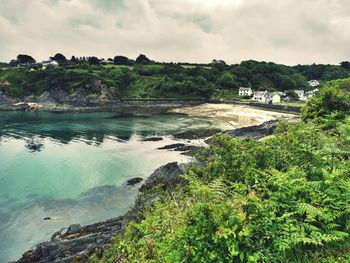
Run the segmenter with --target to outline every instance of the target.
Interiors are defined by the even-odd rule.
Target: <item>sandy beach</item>
[[[297,115],[272,111],[262,110],[246,106],[229,104],[214,104],[206,103],[206,104],[177,108],[169,111],[173,113],[178,113],[185,114],[191,116],[196,116],[209,117],[223,119],[229,123],[237,128],[237,125],[241,127],[252,125],[260,124],[266,121],[280,119],[294,119],[299,117]]]

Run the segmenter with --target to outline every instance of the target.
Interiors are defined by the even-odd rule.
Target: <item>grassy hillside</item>
[[[291,67],[272,63],[249,61],[245,61],[240,64],[232,65],[227,65],[222,61],[216,61],[207,65],[185,65],[169,63],[165,64],[154,63],[144,64],[117,65],[111,64],[105,65],[71,64],[67,63],[59,67],[43,70],[37,65],[25,68],[7,67],[0,68],[0,89],[9,96],[21,97],[33,94],[38,95],[45,91],[56,90],[63,90],[72,94],[78,89],[84,89],[89,93],[94,94],[94,83],[98,82],[110,89],[116,91],[114,95],[119,98],[236,98],[239,86],[248,86],[257,90],[284,91],[296,89],[310,89],[306,81],[314,77],[322,82],[350,76],[350,71],[339,66],[325,65],[312,65]]]
[[[303,122],[290,124],[281,123],[273,136],[261,141],[232,139],[226,136],[216,136],[210,147],[197,157],[204,166],[192,168],[184,177],[189,181],[188,187],[164,190],[158,189],[158,198],[142,211],[143,221],[130,223],[122,236],[116,238],[110,249],[99,260],[95,255],[90,261],[95,262],[301,262],[350,262],[350,256],[350,133],[350,108],[349,97],[350,79],[331,83],[320,95],[309,101],[303,112]],[[148,194],[154,197],[154,189]]]

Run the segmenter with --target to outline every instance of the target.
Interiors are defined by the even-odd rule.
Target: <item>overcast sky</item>
[[[0,61],[7,61],[16,57],[18,53],[30,54],[39,61],[60,52],[68,57],[72,55],[83,56],[93,55],[107,58],[116,55],[125,55],[133,59],[142,52],[155,61],[209,62],[213,59],[222,59],[229,63],[234,63],[250,59],[270,61],[287,64],[330,63],[338,64],[341,60],[350,60],[350,0],[345,0],[0,0]]]

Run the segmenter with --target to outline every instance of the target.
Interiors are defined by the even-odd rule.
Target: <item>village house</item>
[[[59,64],[55,61],[50,60],[48,61],[42,61],[42,69],[44,69],[44,70],[48,67],[55,67],[55,68],[59,66]]]
[[[316,87],[320,85],[320,83],[316,80],[312,80],[308,81],[309,86],[314,87]]]
[[[253,93],[253,95],[252,100],[257,101],[263,103],[270,103],[272,99],[271,93],[270,93],[266,90],[264,91],[257,91]]]
[[[311,91],[305,92],[305,94],[306,100],[307,100],[312,97],[317,93],[319,92],[319,89],[317,88]]]
[[[294,91],[298,96],[300,101],[306,101],[305,91],[303,90],[294,90]]]
[[[253,92],[251,88],[241,87],[239,89],[239,96],[245,97],[248,96],[252,96],[253,94]]]
[[[271,99],[272,103],[280,103],[282,100],[282,98],[284,94],[283,92],[274,92],[272,93],[271,94]]]

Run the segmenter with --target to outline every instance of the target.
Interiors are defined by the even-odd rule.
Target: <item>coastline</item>
[[[46,262],[50,261],[57,262],[86,262],[87,258],[95,252],[101,253],[108,248],[113,236],[120,234],[127,223],[133,220],[138,220],[137,215],[139,210],[151,200],[144,197],[142,189],[151,189],[166,180],[168,183],[168,178],[174,178],[168,186],[173,187],[180,181],[179,176],[186,171],[186,166],[175,163],[170,163],[157,169],[144,182],[136,185],[140,186],[141,192],[134,205],[126,214],[106,221],[96,223],[82,227],[76,224],[60,230],[54,233],[51,240],[38,244],[34,250],[30,250],[24,253],[21,259],[13,262]],[[144,104],[140,107],[139,103],[129,103],[126,108],[119,106],[119,110],[127,108],[133,115],[142,114],[158,114],[173,113],[197,116],[220,118],[221,117],[232,118],[238,110],[240,115],[244,110],[247,117],[252,118],[256,117],[264,111],[255,109],[250,107],[237,106],[230,104],[207,104],[203,103],[190,105],[178,103],[163,103],[163,107],[157,109],[159,104],[149,103]],[[272,122],[275,128],[278,119],[285,119],[295,118],[295,115],[287,114],[275,113],[267,111],[263,118],[257,118],[255,125],[248,125],[235,129],[245,134],[248,129],[253,130],[258,134],[262,135],[258,127],[268,122]],[[213,134],[203,136],[202,140],[216,133],[217,132],[213,132]],[[229,126],[226,132],[231,136]],[[264,133],[261,137],[268,135]],[[192,139],[191,137],[186,139]]]
[[[271,111],[285,113],[296,114],[300,114],[300,107],[258,103],[250,102],[245,102],[226,100],[209,100],[175,99],[126,99],[122,100],[112,100],[101,101],[79,102],[56,103],[48,101],[41,102],[34,100],[33,102],[26,100],[21,101],[17,100],[15,101],[11,100],[6,103],[0,103],[0,111],[31,111],[54,112],[60,113],[83,112],[112,112],[123,115],[142,115],[161,114],[177,108],[193,106],[206,104],[225,105],[247,107],[264,111]]]

